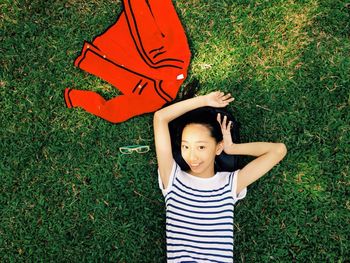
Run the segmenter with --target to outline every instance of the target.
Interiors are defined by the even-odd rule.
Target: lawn
[[[122,1],[53,1],[4,0],[0,4],[0,81],[1,115],[0,210],[0,262],[165,262],[165,224],[164,201],[158,186],[152,127],[152,114],[146,114],[119,124],[111,124],[80,109],[66,109],[61,92],[66,87],[97,91],[107,98],[115,97],[119,92],[107,83],[74,67],[73,62],[80,52],[84,40],[90,41],[115,21],[122,8]],[[350,131],[350,8],[341,0],[176,0],[175,6],[187,32],[192,54],[188,81],[197,77],[201,83],[200,95],[217,89],[234,94],[236,100],[230,108],[241,124],[241,141],[283,141],[288,147],[288,156],[265,177],[249,187],[247,197],[235,207],[235,262],[350,262],[350,201],[349,197]],[[149,145],[152,149],[146,154],[120,155],[118,147],[133,144]]]

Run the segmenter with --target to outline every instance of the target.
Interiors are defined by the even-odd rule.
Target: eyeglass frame
[[[119,151],[123,154],[131,154],[135,151],[140,154],[146,153],[149,152],[150,148],[148,145],[129,145],[131,146],[127,146],[119,147]]]

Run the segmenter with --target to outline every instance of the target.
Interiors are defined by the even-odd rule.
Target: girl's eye
[[[199,146],[199,150],[200,148],[201,150],[205,149],[205,146]]]
[[[182,145],[183,150],[184,149],[188,149],[188,146],[186,145]]]

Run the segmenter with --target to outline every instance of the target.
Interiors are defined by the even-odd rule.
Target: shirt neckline
[[[211,177],[205,178],[199,177],[191,174],[187,172],[182,170],[182,172],[191,178],[192,178],[199,181],[210,181],[216,179],[216,177],[217,177],[219,173],[217,172]]]

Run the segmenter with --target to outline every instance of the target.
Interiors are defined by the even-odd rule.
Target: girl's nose
[[[196,152],[194,150],[190,150],[189,157],[189,158],[191,162],[196,161],[198,160]]]

